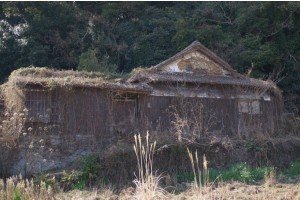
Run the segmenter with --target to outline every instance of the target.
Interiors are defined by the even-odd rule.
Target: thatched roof
[[[273,88],[271,87],[276,87],[275,83],[271,81],[263,81],[258,79],[250,78],[235,78],[226,76],[206,75],[200,75],[176,73],[165,73],[167,72],[159,73],[160,72],[154,73],[144,73],[140,72],[135,76],[137,77],[145,83],[156,82],[176,82],[197,83],[217,84],[232,85],[251,86],[255,86],[259,87],[260,86]]]
[[[153,67],[149,68],[139,69],[133,72],[133,75],[126,82],[133,83],[148,83],[146,84],[157,82],[182,82],[200,84],[228,85],[239,86],[249,86],[251,87],[271,90],[277,94],[281,94],[280,90],[275,83],[270,80],[266,81],[261,80],[247,77],[237,72],[227,63],[197,41],[195,41],[190,45],[186,48],[172,57],[164,61]],[[162,67],[177,60],[190,53],[194,51],[197,51],[206,56],[214,62],[218,64],[227,71],[229,72],[229,75],[220,75],[206,74],[196,73],[174,72],[169,72],[162,70]]]
[[[146,93],[151,91],[151,88],[145,84],[132,84],[124,81],[123,79],[112,76],[105,75],[101,73],[83,72],[76,71],[70,70],[57,70],[46,68],[29,67],[27,68],[21,68],[12,72],[9,78],[9,83],[18,85],[19,86],[31,86],[56,87],[72,87],[99,88],[116,90],[120,90]]]
[[[236,72],[231,66],[201,44],[197,40],[182,51],[172,57],[153,67],[145,69],[138,69],[134,70],[130,77],[126,79],[110,75],[106,75],[101,73],[89,72],[82,72],[70,70],[57,70],[46,68],[41,68],[31,67],[19,69],[13,72],[9,78],[9,82],[21,86],[39,85],[45,87],[57,86],[70,87],[78,87],[101,88],[115,90],[120,90],[145,93],[149,93],[155,89],[151,83],[160,82],[185,82],[199,84],[222,85],[243,86],[257,88],[265,90],[269,90],[281,96],[281,92],[273,81],[266,81],[250,78]],[[172,72],[163,70],[163,66],[165,66],[172,62],[182,58],[186,55],[195,51],[199,52],[217,64],[229,73],[227,74],[218,75],[216,74],[191,73],[181,72]]]

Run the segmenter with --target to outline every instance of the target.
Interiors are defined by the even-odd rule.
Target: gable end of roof
[[[177,59],[181,58],[185,55],[189,53],[194,51],[198,51],[213,61],[218,64],[226,70],[234,77],[239,78],[243,78],[244,76],[240,74],[235,70],[226,62],[210,50],[203,45],[198,41],[195,41],[192,43],[187,47],[173,56],[166,60],[162,62],[151,68],[150,69],[154,71],[160,71],[161,67],[174,61]]]

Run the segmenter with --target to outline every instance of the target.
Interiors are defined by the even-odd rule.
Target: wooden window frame
[[[247,114],[256,115],[262,114],[261,105],[261,104],[260,100],[256,99],[255,100],[251,99],[239,99],[238,102],[238,109],[239,113],[243,114]],[[258,106],[258,110],[257,108]],[[258,105],[255,105],[256,104]]]
[[[126,92],[120,91],[122,92],[116,91],[111,91],[110,94],[111,100],[115,102],[134,102],[135,104],[135,116],[138,120],[140,117],[140,112],[139,97],[138,93]]]
[[[27,122],[34,122],[43,123],[58,122],[60,121],[60,117],[58,109],[58,93],[56,90],[55,92],[44,89],[31,89],[26,91],[25,99],[25,107],[27,108],[28,112],[26,119]]]

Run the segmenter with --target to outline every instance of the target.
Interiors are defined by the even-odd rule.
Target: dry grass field
[[[186,200],[207,199],[211,200],[228,199],[241,199],[245,200],[249,199],[258,200],[270,200],[277,199],[296,200],[300,199],[300,183],[299,181],[295,183],[279,183],[269,186],[264,184],[256,185],[249,185],[244,183],[238,182],[225,183],[218,187],[204,187],[200,189],[189,189],[185,191],[178,194],[170,193],[166,193],[163,195],[158,195],[153,198],[147,197],[142,199],[165,199]],[[120,194],[116,194],[112,189],[101,189],[97,191],[87,191],[73,190],[66,193],[61,193],[55,196],[58,199],[63,199],[82,200],[87,199],[91,200],[102,199],[112,199],[110,200],[118,199],[122,199],[126,200],[133,199],[138,199],[134,197],[134,188],[128,188],[123,190]]]
[[[41,199],[46,200],[54,199],[61,200],[118,200],[116,199],[124,200],[139,199],[143,200],[158,199],[172,199],[185,200],[208,199],[212,200],[227,199],[245,199],[266,200],[277,199],[296,200],[300,199],[300,176],[292,178],[282,177],[278,179],[266,179],[254,184],[250,184],[234,181],[219,183],[211,185],[199,187],[196,187],[191,184],[184,185],[184,190],[180,192],[176,191],[183,186],[178,184],[176,187],[165,188],[167,189],[148,187],[149,188],[128,187],[118,191],[112,187],[106,186],[96,189],[71,190],[66,192],[61,191],[57,191],[50,189],[46,189],[45,184],[42,184],[39,188],[32,183],[15,179],[10,179],[6,187],[2,184],[0,188],[0,198],[4,200],[37,200]]]

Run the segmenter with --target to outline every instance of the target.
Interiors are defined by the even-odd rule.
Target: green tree
[[[78,68],[78,70],[82,70],[92,72],[112,73],[115,73],[117,69],[117,66],[113,64],[112,65],[109,61],[108,55],[104,55],[102,58],[101,62],[100,63],[96,55],[96,51],[94,50],[89,50],[81,54],[79,63]]]
[[[0,63],[2,67],[10,66],[10,69],[31,65],[44,66],[67,69],[73,68],[74,70],[78,65],[79,57],[82,51],[85,47],[85,34],[87,30],[87,23],[86,16],[77,8],[76,4],[65,2],[1,2],[1,9],[2,13],[1,17],[2,27],[7,25],[7,29],[0,28],[3,31],[0,52],[1,57],[11,52],[11,59],[5,59]]]

